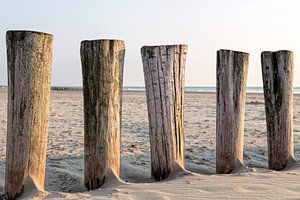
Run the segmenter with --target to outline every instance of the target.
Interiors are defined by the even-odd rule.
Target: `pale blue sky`
[[[261,76],[260,53],[265,50],[289,49],[294,51],[295,63],[295,85],[300,86],[300,27],[300,0],[294,0],[150,0],[41,0],[0,0],[0,85],[7,85],[6,62],[6,53],[5,34],[7,30],[16,29],[29,29],[51,33],[55,35],[52,85],[59,86],[78,86],[82,85],[81,74],[81,67],[79,49],[81,40],[89,39],[113,38],[126,40],[126,53],[124,73],[124,86],[144,86],[144,81],[140,53],[140,49],[143,45],[184,43],[189,45],[186,72],[186,86],[215,86],[216,51],[221,48],[250,52],[250,62],[247,86],[262,86]]]

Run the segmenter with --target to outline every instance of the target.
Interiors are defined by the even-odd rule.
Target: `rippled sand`
[[[47,167],[46,192],[38,194],[35,198],[40,199],[48,198],[53,199],[59,198],[72,199],[106,199],[110,198],[117,199],[219,199],[229,198],[248,199],[265,199],[300,198],[300,168],[296,166],[290,170],[282,172],[267,171],[267,144],[263,95],[249,94],[246,101],[244,151],[244,162],[250,169],[231,175],[215,175],[215,114],[216,110],[215,94],[193,93],[187,93],[185,100],[185,146],[186,168],[195,174],[175,177],[170,180],[158,183],[152,183],[150,176],[150,160],[146,98],[144,92],[124,92],[123,97],[122,130],[122,145],[121,178],[126,182],[120,182],[110,187],[89,192],[79,193],[83,190],[83,104],[81,91],[53,91],[51,95],[51,103],[49,129],[49,137],[47,153]],[[7,95],[5,90],[0,90],[0,194],[3,193],[4,181],[5,152],[6,138],[6,111]],[[296,95],[294,99],[294,132],[295,154],[296,159],[300,160],[300,96]]]

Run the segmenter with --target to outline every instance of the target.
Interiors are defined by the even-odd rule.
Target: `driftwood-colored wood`
[[[223,174],[231,173],[234,170],[242,166],[243,166],[243,148],[244,126],[244,113],[245,109],[246,87],[247,76],[248,70],[249,54],[247,53],[228,50],[219,50],[217,53],[217,105],[216,128],[216,173]]]
[[[125,51],[125,45],[123,41],[117,40],[93,40],[91,41],[83,41],[80,48],[82,67],[84,106],[84,182],[88,190],[96,189],[100,187],[113,176],[119,176],[120,172],[120,140],[121,118],[121,97],[123,77],[123,70]]]
[[[293,129],[293,89],[294,69],[293,52],[287,51],[267,52],[269,51],[261,53],[262,73],[264,90],[265,106],[266,115],[268,150],[268,160],[269,168],[273,170],[280,170],[285,168],[290,163],[294,162]]]
[[[143,63],[144,74],[146,89],[149,124],[149,130],[151,154],[151,170],[152,178],[158,181],[166,178],[172,173],[181,168],[184,169],[184,86],[184,74],[186,62],[187,45],[169,45],[167,46],[145,46],[141,48],[141,52]]]
[[[29,179],[33,181],[37,188],[43,190],[44,188],[45,176],[46,154],[48,131],[48,116],[50,101],[51,70],[52,66],[52,46],[53,36],[45,33],[29,31],[8,31],[6,35],[7,49],[8,84],[7,137],[6,166],[6,172],[5,193],[6,199],[14,199],[22,194],[25,182]]]

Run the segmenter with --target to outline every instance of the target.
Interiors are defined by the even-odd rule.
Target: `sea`
[[[216,91],[216,87],[210,86],[196,86],[198,87],[192,86],[188,86],[186,87],[185,88],[185,92],[202,93],[215,93]],[[123,89],[123,91],[128,91],[141,92],[145,91],[145,87],[141,86],[124,86]],[[247,93],[263,93],[263,87],[247,87],[246,90]],[[80,90],[83,88],[81,87],[52,87],[53,90]],[[300,94],[300,87],[294,87],[294,94]]]
[[[202,93],[215,93],[216,91],[216,87],[204,86],[206,87],[195,87],[187,86],[189,87],[185,87],[185,92]],[[145,87],[139,86],[134,86],[128,87],[130,86],[125,86],[124,88],[123,86],[123,91],[145,91]],[[246,90],[247,93],[263,93],[263,87],[247,87]],[[300,94],[300,87],[294,87],[294,94]]]
[[[210,86],[189,86],[185,87],[185,92],[200,93],[215,93],[216,91],[216,87]],[[82,87],[78,86],[52,86],[52,90],[82,90]],[[141,86],[124,86],[123,89],[123,91],[144,92],[145,91],[145,87]],[[247,93],[263,93],[263,87],[247,87],[246,90]],[[294,87],[294,94],[300,94],[300,87]],[[6,86],[0,86],[0,88],[6,88]]]

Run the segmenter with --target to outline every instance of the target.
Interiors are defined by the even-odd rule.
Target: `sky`
[[[144,80],[140,49],[144,45],[188,44],[188,49],[185,79],[186,86],[216,86],[216,50],[221,49],[230,49],[250,53],[247,86],[262,86],[260,55],[262,51],[290,50],[294,51],[295,75],[294,86],[300,86],[300,30],[300,0],[294,0],[150,0],[41,0],[1,0],[0,7],[0,85],[7,85],[6,45],[5,36],[7,30],[32,30],[50,33],[54,35],[52,86],[82,86],[80,54],[80,41],[88,39],[123,39],[126,44],[126,52],[124,70],[124,86],[144,86]]]

